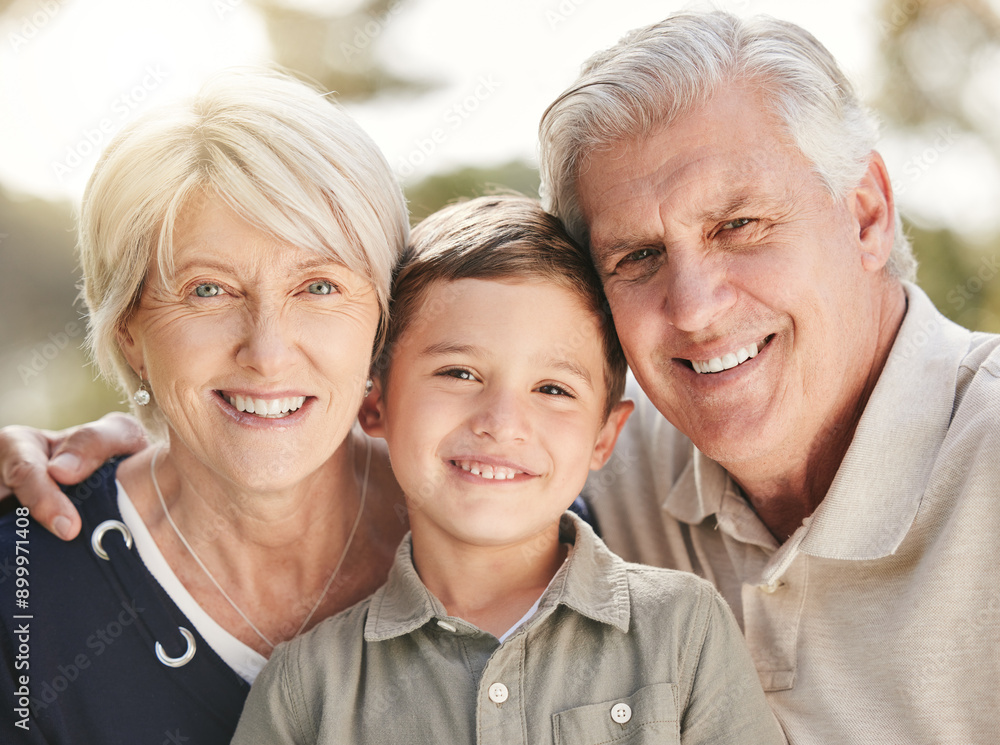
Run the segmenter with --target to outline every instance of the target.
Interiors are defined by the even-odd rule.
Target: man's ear
[[[381,378],[373,377],[371,390],[367,394],[363,400],[359,411],[358,418],[363,430],[370,436],[385,438],[385,403],[383,383]]]
[[[614,406],[599,433],[594,449],[590,465],[590,470],[597,470],[604,466],[611,455],[619,435],[634,408],[634,402],[626,399],[618,403]]]
[[[889,259],[895,238],[895,207],[891,184],[884,161],[877,152],[872,151],[866,171],[859,184],[853,189],[848,201],[848,205],[856,222],[863,269],[870,272],[881,271]]]

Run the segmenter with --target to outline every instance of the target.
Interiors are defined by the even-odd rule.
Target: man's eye
[[[739,218],[725,223],[721,226],[723,230],[732,230],[740,228],[751,223],[753,221],[748,218]]]
[[[655,249],[649,248],[642,248],[626,255],[622,260],[624,262],[640,262],[656,254]]]
[[[195,293],[198,297],[208,298],[209,297],[214,297],[222,294],[222,289],[219,285],[212,283],[203,283],[196,286]]]
[[[331,283],[325,280],[313,281],[308,285],[307,290],[309,293],[319,295],[326,295],[333,294],[337,288]]]

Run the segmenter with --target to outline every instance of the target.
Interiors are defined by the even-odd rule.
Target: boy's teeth
[[[726,354],[722,356],[703,361],[691,360],[691,365],[695,371],[702,374],[719,372],[733,368],[756,356],[760,348],[764,346],[765,341],[752,343],[748,346]]]
[[[496,480],[512,480],[520,472],[507,467],[488,465],[473,461],[453,461],[453,463],[466,471],[485,479]]]
[[[290,397],[266,400],[238,395],[231,396],[224,394],[227,401],[239,411],[254,414],[266,418],[281,418],[299,409],[304,403],[306,397]]]

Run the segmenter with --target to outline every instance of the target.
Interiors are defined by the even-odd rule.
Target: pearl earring
[[[151,398],[150,394],[145,384],[145,381],[141,381],[139,389],[134,394],[133,398],[136,404],[140,406],[145,406],[150,402]]]

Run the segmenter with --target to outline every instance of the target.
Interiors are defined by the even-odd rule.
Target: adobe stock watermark
[[[103,145],[148,97],[155,90],[167,79],[167,73],[157,64],[145,67],[143,76],[138,83],[112,100],[108,116],[102,117],[95,125],[84,129],[81,135],[75,143],[67,146],[65,157],[51,164],[56,175],[61,183],[64,177],[82,164],[87,157],[98,152]]]
[[[32,690],[31,701],[31,712],[36,716],[50,706],[80,678],[84,677],[96,658],[104,654],[122,635],[127,627],[133,625],[141,613],[145,612],[144,608],[138,607],[135,600],[128,602],[123,600],[120,605],[121,609],[108,623],[94,630],[84,642],[88,651],[81,651],[65,664],[57,665],[58,674],[48,680],[44,680]]]
[[[223,20],[225,16],[234,11],[243,4],[244,0],[214,0],[213,7],[219,20]]]
[[[398,159],[396,172],[399,177],[406,178],[413,174],[415,169],[427,161],[428,157],[468,120],[473,114],[502,85],[491,75],[479,75],[476,87],[467,95],[460,100],[446,108],[442,114],[443,126],[436,127],[426,137],[414,139],[414,148],[409,154]]]
[[[39,377],[53,360],[69,345],[70,340],[79,336],[83,333],[82,325],[74,321],[67,323],[63,330],[48,335],[46,341],[35,346],[28,355],[27,363],[18,364],[17,370],[22,382],[26,387],[35,378]]]
[[[560,25],[567,21],[571,16],[575,14],[580,7],[585,4],[589,0],[560,0],[559,4],[546,9],[545,16],[551,29],[555,29]]]
[[[907,159],[902,168],[902,173],[906,176],[898,184],[894,184],[894,192],[898,195],[902,195],[928,172],[944,153],[952,147],[957,137],[953,126],[949,125],[945,127],[940,127],[935,131],[936,136],[932,143],[925,148],[919,153]]]
[[[910,18],[926,4],[926,0],[904,0],[893,5],[892,9],[888,16],[879,22],[879,28],[883,35],[888,35],[898,30],[903,27],[909,22]]]
[[[19,53],[20,49],[36,38],[44,27],[48,25],[51,21],[60,11],[65,0],[46,0],[38,4],[38,10],[25,18],[19,28],[19,32],[12,31],[8,34],[8,38],[15,53]]]
[[[403,7],[402,0],[393,0],[384,12],[376,16],[369,16],[369,20],[359,25],[352,38],[350,43],[342,42],[339,49],[346,59],[362,54],[371,44],[375,38],[379,36]]]
[[[962,283],[958,284],[947,293],[947,301],[954,306],[956,311],[962,311],[965,307],[977,294],[981,292],[985,285],[994,279],[1000,271],[1000,256],[994,254],[989,257],[983,257],[977,270]]]

